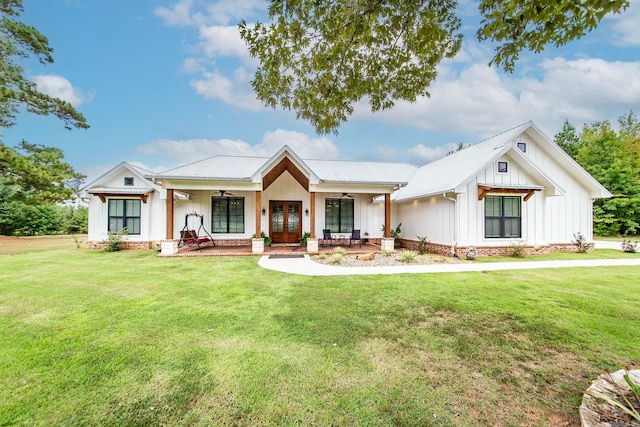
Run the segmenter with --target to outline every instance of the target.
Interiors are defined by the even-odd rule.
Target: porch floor
[[[174,256],[240,256],[263,255],[284,255],[307,254],[307,249],[299,244],[273,244],[269,247],[265,247],[263,254],[253,254],[252,249],[250,245],[242,246],[203,246],[199,251],[196,246],[192,247],[181,247]],[[361,247],[357,245],[349,246],[348,245],[342,246],[348,254],[352,254],[375,253],[381,250],[380,246],[371,244],[363,244]],[[319,246],[319,253],[324,253],[328,254],[332,253],[335,246]]]

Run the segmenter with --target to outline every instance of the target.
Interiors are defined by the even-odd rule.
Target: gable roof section
[[[408,185],[395,192],[392,200],[403,201],[446,193],[456,193],[462,191],[464,186],[479,173],[497,159],[506,154],[511,157],[536,180],[545,186],[548,195],[559,195],[565,192],[551,178],[529,160],[513,143],[514,139],[525,132],[560,163],[570,174],[588,188],[592,197],[610,197],[610,193],[556,145],[551,141],[531,122],[527,122],[492,137],[477,144],[433,162],[419,168]]]
[[[164,190],[159,186],[149,180],[149,176],[154,176],[153,172],[140,168],[123,161],[108,171],[84,186],[79,192],[91,194],[108,193],[127,195],[125,194],[138,195],[150,192],[148,191],[158,191],[164,195]],[[105,184],[115,176],[120,173],[124,169],[128,170],[137,180],[138,185],[134,187],[132,186],[106,186]],[[139,185],[143,183],[146,185]]]
[[[251,181],[251,177],[255,172],[264,162],[266,158],[260,157],[230,156],[218,155],[184,165],[156,174],[156,178],[167,179],[192,180],[247,181]]]

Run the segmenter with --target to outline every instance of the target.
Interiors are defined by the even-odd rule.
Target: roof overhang
[[[98,196],[103,203],[107,203],[106,202],[108,198],[119,197],[125,197],[140,198],[142,202],[146,204],[149,195],[155,191],[154,189],[146,188],[93,188],[88,190],[87,189],[87,193],[95,196]]]
[[[478,184],[478,201],[482,201],[489,193],[525,194],[523,201],[528,201],[537,191],[541,191],[545,189],[545,187],[541,186],[513,185],[493,184]]]

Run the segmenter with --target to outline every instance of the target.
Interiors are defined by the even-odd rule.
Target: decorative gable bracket
[[[484,185],[480,185],[479,183],[478,188],[479,192],[478,196],[478,200],[481,201],[491,192],[504,193],[525,194],[524,201],[528,201],[535,193],[536,191],[540,191],[545,188],[539,187],[507,187]]]

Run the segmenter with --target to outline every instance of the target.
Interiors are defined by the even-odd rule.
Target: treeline
[[[599,199],[594,202],[594,233],[601,236],[618,235],[637,235],[640,231],[640,122],[632,111],[618,119],[618,126],[614,127],[609,121],[597,122],[584,125],[580,133],[566,120],[562,131],[555,135],[555,141],[588,172],[614,195],[610,199]]]
[[[0,143],[0,235],[36,235],[87,233],[88,211],[87,207],[65,206],[64,203],[73,200],[74,192],[72,182],[79,183],[84,176],[75,172],[71,166],[63,161],[63,153],[60,149],[23,142],[13,149]]]

